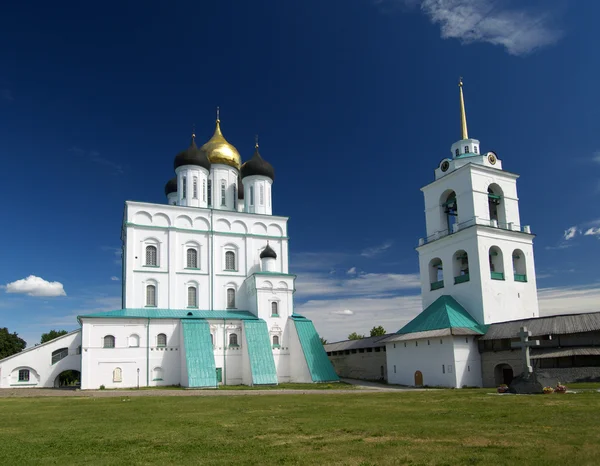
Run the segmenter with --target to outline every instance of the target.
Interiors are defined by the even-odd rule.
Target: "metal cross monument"
[[[529,375],[533,373],[533,369],[531,365],[530,356],[530,347],[539,346],[540,343],[539,340],[529,340],[529,337],[531,337],[531,332],[527,330],[527,328],[522,326],[518,335],[521,341],[519,342],[512,342],[511,345],[512,348],[521,348],[522,352],[523,361],[524,367],[523,373]]]

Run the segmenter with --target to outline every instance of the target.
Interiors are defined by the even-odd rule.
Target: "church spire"
[[[466,115],[463,92],[463,86],[462,77],[460,77],[459,80],[460,104],[461,116],[461,124],[462,136],[462,140],[465,140],[469,138],[468,135]]]

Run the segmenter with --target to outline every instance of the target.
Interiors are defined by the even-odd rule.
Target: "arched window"
[[[512,257],[514,277],[514,281],[523,282],[527,282],[526,267],[526,262],[525,257],[523,251],[517,249],[513,251]]]
[[[228,288],[227,291],[227,308],[231,309],[236,307],[235,306],[235,289],[233,288]]]
[[[103,347],[106,348],[114,348],[115,346],[115,337],[111,335],[106,335],[103,339]]]
[[[198,198],[198,181],[197,177],[193,177],[193,198],[196,199]]]
[[[503,257],[502,252],[500,248],[496,246],[492,246],[489,251],[489,262],[490,266],[491,278],[495,280],[504,280],[504,272]]]
[[[187,251],[186,256],[187,268],[198,268],[198,253],[196,249],[192,248],[188,248]]]
[[[444,287],[443,266],[442,260],[438,258],[433,258],[430,262],[429,268],[431,289],[433,291]]]
[[[226,206],[226,185],[224,180],[221,180],[221,206]]]
[[[459,250],[454,254],[453,259],[454,283],[458,284],[466,282],[470,280],[469,273],[469,269],[468,256],[467,252],[463,250]]]
[[[51,359],[52,365],[68,356],[68,348],[62,348],[56,350],[52,352],[52,357]]]
[[[459,156],[459,150],[458,147],[455,151],[455,156]]]
[[[254,206],[254,187],[252,186],[251,185],[249,189],[250,195],[250,205],[253,206]]]
[[[448,234],[452,234],[453,232],[454,225],[458,223],[458,211],[456,195],[454,191],[450,191],[445,197],[442,201],[442,205],[443,211],[445,215],[445,225],[444,225],[447,229]]]
[[[187,195],[187,180],[186,176],[183,176],[182,179],[182,199],[186,199]]]
[[[203,179],[202,189],[203,193],[202,195],[203,197],[203,202],[206,202],[206,180]]]
[[[153,381],[162,381],[163,379],[163,371],[161,367],[155,367],[153,371]]]
[[[491,184],[488,188],[488,197],[489,215],[491,226],[497,226],[501,228],[506,228],[505,208],[502,189],[496,184]]]
[[[280,345],[279,340],[279,336],[275,335],[272,338],[273,343],[273,347],[279,347]]]
[[[209,180],[207,182],[207,191],[208,205],[209,207],[212,206],[212,182],[213,181]]]
[[[236,333],[231,333],[229,336],[229,346],[239,346],[238,343],[238,337]]]
[[[161,333],[157,335],[157,346],[159,347],[163,347],[167,346],[167,339],[166,334],[162,333]]]
[[[189,286],[191,287],[188,287],[188,307],[192,307],[195,308],[198,306],[197,301],[197,288],[193,286]]]
[[[147,285],[146,290],[146,306],[149,307],[156,307],[156,286],[154,285]]]
[[[133,334],[129,336],[129,347],[139,347],[140,340],[138,335],[137,334]]]
[[[260,200],[260,205],[264,205],[264,186],[262,185],[260,185],[260,197],[259,202]]]
[[[470,152],[469,147],[470,146],[465,146],[465,153],[469,153]]]
[[[279,315],[278,310],[278,303],[277,301],[273,301],[271,304],[271,312],[272,316],[277,316]]]
[[[225,270],[229,270],[234,271],[236,270],[236,266],[235,253],[234,251],[227,251],[225,254]]]
[[[122,369],[119,367],[118,367],[113,370],[113,382],[122,382]]]
[[[145,265],[148,266],[157,266],[157,247],[152,245],[150,245],[146,247],[146,261]]]
[[[214,346],[214,336],[211,332],[210,336],[211,340],[211,345]]]
[[[479,147],[475,146],[473,148],[474,153],[477,154],[478,152],[478,148]]]

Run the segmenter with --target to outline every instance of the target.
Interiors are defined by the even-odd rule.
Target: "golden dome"
[[[215,131],[211,139],[200,148],[201,152],[205,153],[209,160],[213,164],[225,164],[240,170],[241,158],[239,153],[234,146],[227,142],[222,133],[220,127],[220,120],[217,118]]]

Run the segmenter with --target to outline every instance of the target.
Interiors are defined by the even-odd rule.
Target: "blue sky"
[[[342,339],[353,330],[364,334],[377,323],[394,332],[420,310],[416,245],[424,230],[423,198],[419,188],[432,180],[433,170],[460,136],[457,78],[463,76],[470,136],[481,139],[482,149],[497,152],[507,170],[520,174],[521,223],[532,225],[542,313],[598,310],[600,280],[595,262],[600,255],[600,142],[597,129],[600,113],[596,20],[600,9],[598,2],[478,0],[340,0],[291,2],[222,0],[218,2],[122,2],[51,4],[44,2],[11,2],[0,9],[0,177],[3,190],[0,283],[0,325],[17,332],[33,345],[50,328],[75,329],[77,314],[120,307],[120,229],[125,199],[164,203],[163,185],[172,175],[173,156],[187,146],[193,123],[200,142],[212,135],[215,106],[220,105],[223,132],[247,160],[252,154],[255,133],[260,135],[261,153],[278,171],[274,189],[274,214],[289,216],[291,271],[298,274],[296,309],[314,320],[321,334],[329,340]]]

